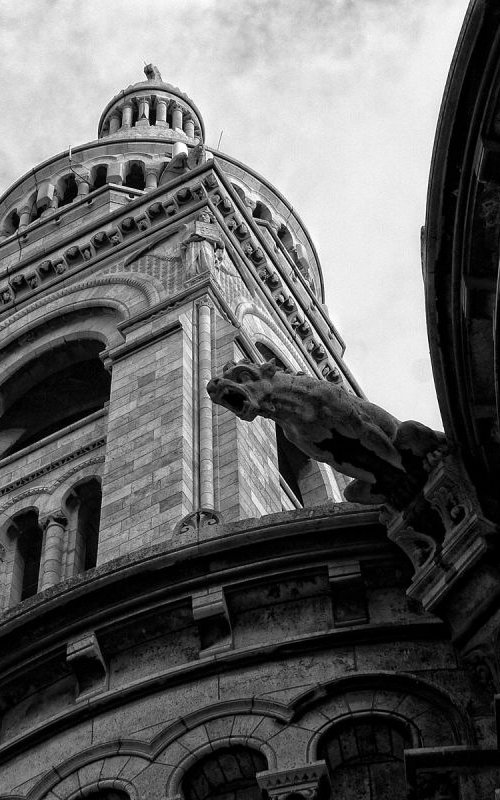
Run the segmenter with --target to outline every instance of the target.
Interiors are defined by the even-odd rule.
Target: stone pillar
[[[112,184],[119,185],[123,185],[124,165],[123,161],[118,162],[111,162],[108,167],[107,178],[107,183]]]
[[[87,173],[83,173],[78,175],[77,180],[78,190],[78,194],[76,199],[80,199],[88,194],[90,190],[90,175]]]
[[[167,107],[168,101],[164,98],[158,97],[156,101],[156,121],[158,125],[158,123],[167,124]]]
[[[67,520],[61,509],[48,515],[41,521],[41,525],[44,531],[44,540],[42,560],[40,571],[39,587],[40,591],[55,585],[61,580],[62,557],[64,538],[66,532]]]
[[[183,108],[177,103],[173,105],[172,122],[172,129],[178,129],[182,130],[183,112]]]
[[[19,211],[19,223],[18,230],[22,230],[30,223],[31,213],[31,206],[23,206]]]
[[[132,121],[132,114],[133,108],[131,100],[125,102],[122,108],[122,127],[124,128],[131,127]]]
[[[158,184],[158,172],[156,167],[154,168],[146,168],[146,174],[145,191],[151,191],[157,188]]]
[[[139,100],[139,120],[146,119],[149,123],[149,113],[150,99],[147,97],[141,97]]]
[[[109,121],[109,135],[113,135],[119,130],[121,121],[120,116],[118,111],[114,111],[110,116]]]
[[[172,157],[174,157],[183,152],[186,156],[189,153],[188,148],[185,142],[179,141],[178,142],[174,142],[173,146],[173,150]]]
[[[199,404],[199,463],[200,467],[199,496],[199,503],[201,508],[214,508],[214,472],[213,433],[213,405],[205,388],[212,375],[211,308],[211,303],[207,297],[199,300],[198,313],[198,382]]]
[[[52,211],[57,209],[59,206],[60,198],[56,188],[55,190],[52,199],[51,203],[50,208]]]
[[[54,195],[55,187],[50,181],[46,180],[41,183],[38,189],[36,203],[38,209],[42,208],[43,209],[50,205]]]
[[[194,120],[190,117],[185,117],[184,122],[184,131],[187,136],[191,138],[194,138]]]

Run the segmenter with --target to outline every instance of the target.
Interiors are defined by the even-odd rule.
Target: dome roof
[[[180,105],[196,120],[201,134],[200,138],[204,140],[205,133],[203,120],[199,111],[195,104],[186,93],[182,92],[179,88],[163,80],[157,67],[149,63],[144,68],[146,79],[130,85],[116,94],[107,104],[100,118],[98,126],[98,138],[102,136],[105,125],[111,114],[115,110],[127,100],[133,100],[149,93],[162,97],[172,102],[179,101]]]

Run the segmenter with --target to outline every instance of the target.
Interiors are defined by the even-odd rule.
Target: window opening
[[[132,162],[129,167],[125,183],[126,187],[143,190],[145,188],[145,184],[144,169],[143,165],[138,162]]]
[[[341,797],[345,800],[387,800],[387,787],[391,786],[391,797],[405,797],[406,789],[404,762],[404,750],[413,746],[410,726],[403,721],[380,715],[373,714],[360,717],[360,719],[350,718],[327,732],[320,742],[317,757],[325,759],[329,771],[333,797]]]
[[[102,495],[101,485],[95,477],[76,487],[73,491],[71,500],[76,510],[76,527],[75,575],[96,567],[99,539],[99,531]]]
[[[182,789],[185,800],[262,800],[262,796],[255,777],[256,773],[267,770],[267,762],[264,756],[258,751],[241,746],[235,746],[217,750],[201,759],[186,773],[182,783]]]
[[[78,193],[78,186],[74,175],[70,175],[63,179],[61,186],[61,199],[59,205],[61,207],[70,203],[77,197]]]
[[[108,169],[107,165],[100,165],[95,168],[93,185],[92,188],[94,190],[106,185],[107,181],[107,173]]]
[[[38,585],[42,551],[43,534],[38,522],[37,514],[34,510],[30,510],[14,517],[14,525],[11,530],[16,537],[18,585],[19,600],[24,600],[38,593]]]
[[[47,351],[28,363],[0,387],[0,407],[4,408],[0,416],[0,441],[3,445],[0,456],[5,457],[73,423],[102,408],[109,399],[111,378],[98,355],[104,347],[102,342],[91,340],[76,340]]]

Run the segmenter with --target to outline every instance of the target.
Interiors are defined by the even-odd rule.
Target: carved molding
[[[306,800],[311,800],[317,796],[320,782],[328,782],[328,773],[326,763],[322,761],[313,762],[302,767],[286,770],[267,771],[256,774],[256,779],[264,796],[272,800],[283,800],[290,794],[300,794]]]
[[[106,444],[106,437],[101,437],[56,460],[51,462],[36,470],[23,476],[8,484],[0,488],[0,497],[4,496],[15,490],[60,467],[77,459],[86,454],[102,447]],[[51,492],[73,474],[88,466],[104,462],[104,455],[95,457],[75,466],[74,468],[59,478],[50,487],[41,487],[36,491],[43,492]],[[15,502],[22,495],[18,495],[13,502]],[[5,505],[0,508],[2,511]],[[34,490],[29,490],[30,494]]]

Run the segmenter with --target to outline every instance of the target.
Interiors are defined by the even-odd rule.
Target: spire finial
[[[158,68],[151,63],[149,64],[145,64],[144,68],[144,72],[149,82],[150,81],[157,80],[162,81],[161,75]]]

